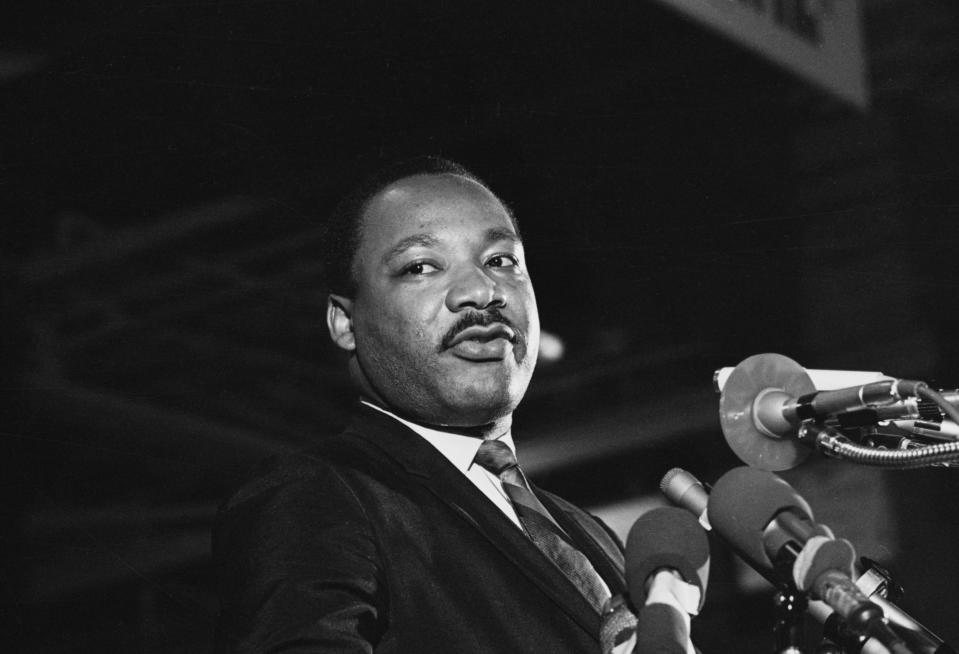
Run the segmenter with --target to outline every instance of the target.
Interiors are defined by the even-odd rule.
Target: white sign
[[[869,99],[859,19],[859,0],[658,0],[664,4],[679,10],[686,15],[759,53],[775,63],[792,71],[861,109],[868,109]]]

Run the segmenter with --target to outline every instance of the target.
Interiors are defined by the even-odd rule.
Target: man
[[[610,596],[624,591],[622,547],[597,522],[562,499],[528,486],[512,459],[511,416],[527,389],[536,361],[539,333],[537,308],[517,225],[506,206],[474,176],[451,162],[429,158],[389,168],[349,196],[335,212],[330,231],[328,325],[332,340],[349,355],[349,373],[361,396],[353,422],[341,435],[324,439],[277,464],[242,489],[222,507],[214,537],[223,608],[218,633],[219,652],[386,652],[406,654],[442,652],[526,653],[598,652],[602,607]]]

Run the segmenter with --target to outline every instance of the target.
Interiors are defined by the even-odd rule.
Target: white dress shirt
[[[411,422],[365,400],[361,400],[362,403],[387,415],[405,425],[421,436],[443,455],[452,465],[462,473],[508,517],[518,528],[523,529],[515,511],[498,477],[473,461],[483,441],[480,438],[442,431],[430,428]],[[515,447],[511,434],[507,433],[498,439],[507,445],[515,456]]]

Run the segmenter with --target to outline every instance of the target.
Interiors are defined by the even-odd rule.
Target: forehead
[[[447,230],[474,230],[478,233],[487,233],[489,229],[506,230],[516,235],[512,220],[505,206],[485,187],[471,179],[456,174],[427,174],[405,178],[391,184],[371,198],[363,213],[361,227],[360,251],[376,251],[391,247],[397,241],[413,234],[426,233],[440,235]]]

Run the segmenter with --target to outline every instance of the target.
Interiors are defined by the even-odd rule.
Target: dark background
[[[657,482],[670,467],[683,466],[710,483],[737,463],[719,431],[712,372],[760,352],[781,352],[812,368],[873,369],[946,387],[958,386],[956,221],[959,216],[959,9],[948,1],[862,0],[871,102],[867,111],[852,108],[655,3],[612,2],[112,2],[35,2],[0,23],[0,201],[2,205],[4,413],[0,458],[4,483],[3,587],[10,637],[22,652],[205,652],[210,648],[216,605],[209,572],[209,529],[217,503],[265,456],[337,430],[351,399],[341,359],[326,337],[322,267],[317,254],[325,214],[355,176],[378,162],[421,153],[444,154],[473,168],[515,210],[522,226],[545,329],[564,340],[565,357],[541,366],[513,427],[527,468],[541,484],[612,518],[657,501]],[[958,505],[954,470],[879,472],[815,458],[784,475],[806,495],[819,518],[889,568],[907,591],[901,606],[955,645]],[[771,652],[771,589],[752,580],[717,542],[707,608],[694,627],[705,651]]]

